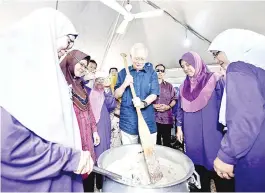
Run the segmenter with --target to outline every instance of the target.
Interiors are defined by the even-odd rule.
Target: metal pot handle
[[[195,170],[193,174],[189,179],[188,182],[189,186],[194,186],[198,188],[198,189],[202,189],[201,188],[200,176],[199,175]]]

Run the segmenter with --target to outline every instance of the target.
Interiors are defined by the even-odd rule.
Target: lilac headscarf
[[[215,76],[214,73],[210,72],[199,55],[197,53],[193,52],[186,52],[182,57],[180,61],[180,62],[183,60],[194,67],[195,71],[195,73],[193,77],[189,77],[187,76],[184,82],[180,87],[181,104],[184,111],[189,112],[195,112],[200,110],[206,106],[216,86],[216,83],[219,78],[220,77]]]

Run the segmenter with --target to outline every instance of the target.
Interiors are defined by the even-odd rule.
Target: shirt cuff
[[[176,121],[176,126],[182,127],[182,122]]]
[[[235,165],[237,163],[237,159],[235,159],[229,156],[224,152],[220,149],[218,152],[217,157],[224,162],[231,165]]]

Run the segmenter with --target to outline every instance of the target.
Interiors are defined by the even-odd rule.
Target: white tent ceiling
[[[200,39],[188,31],[188,37],[192,42],[191,47],[187,48],[183,47],[183,42],[186,36],[186,29],[167,15],[155,18],[133,20],[129,26],[125,35],[115,35],[106,56],[106,47],[118,16],[116,12],[98,1],[59,1],[58,5],[58,9],[67,15],[75,25],[80,34],[75,47],[88,53],[100,64],[102,69],[107,70],[113,66],[117,66],[120,70],[122,67],[121,52],[129,53],[130,47],[137,42],[143,42],[149,49],[149,61],[155,65],[162,62],[168,68],[167,75],[168,80],[173,83],[179,83],[183,80],[184,75],[178,67],[177,61],[184,52],[191,50],[198,52],[208,64],[214,62],[211,55],[207,51],[209,43]],[[243,28],[252,30],[261,33],[265,35],[265,26],[262,19],[265,18],[265,2],[259,1],[191,1],[159,0],[161,1],[150,0],[154,3],[169,13],[175,18],[181,22],[185,22],[203,36],[211,41],[217,34],[226,29],[231,28]],[[33,1],[22,0],[18,1],[12,0],[0,0],[0,30],[11,24],[35,9],[47,6],[56,8],[56,1],[45,1],[37,0]],[[153,7],[142,1],[131,1],[133,13],[143,11],[153,10]],[[220,67],[211,67],[216,72]],[[119,25],[123,18],[119,18],[118,23]],[[102,63],[104,57],[104,63]]]

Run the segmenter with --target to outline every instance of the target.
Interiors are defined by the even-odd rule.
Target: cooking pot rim
[[[172,148],[159,145],[155,145],[156,150],[158,148],[166,149],[172,152],[176,152],[181,155],[190,167],[186,175],[181,179],[174,182],[169,183],[164,185],[133,185],[119,180],[114,178],[108,177],[110,179],[121,184],[133,187],[141,188],[156,189],[161,188],[165,188],[177,185],[178,184],[180,184],[186,181],[191,177],[195,170],[194,164],[193,163],[190,158],[180,151]],[[114,149],[109,149],[101,154],[98,159],[98,166],[103,168],[102,165],[103,160],[109,153],[109,152],[113,150]],[[142,146],[139,144],[127,144],[129,145],[124,145],[114,148],[125,148],[129,146]],[[106,169],[105,167],[104,169]]]

